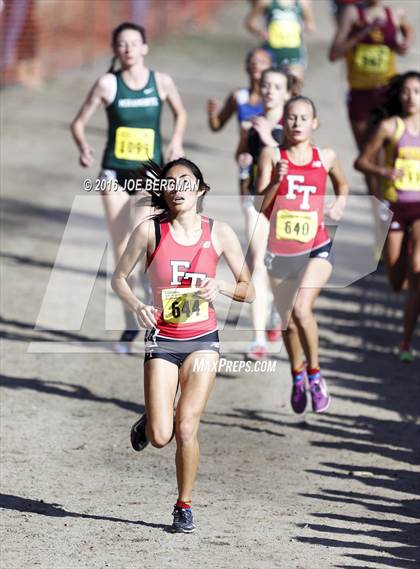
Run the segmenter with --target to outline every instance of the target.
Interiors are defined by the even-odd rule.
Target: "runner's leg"
[[[144,366],[144,378],[145,400],[147,419],[146,435],[151,444],[158,448],[165,446],[171,440],[173,432],[173,417],[174,403],[177,391],[179,370],[177,365],[160,358],[153,358],[146,362]]]
[[[309,369],[319,368],[318,327],[312,311],[314,303],[330,276],[332,271],[332,265],[325,259],[314,258],[310,259],[304,273],[296,299],[293,307],[292,316],[297,326],[300,340],[306,357],[307,363]]]
[[[208,362],[209,370],[216,364],[219,358],[219,354],[215,352],[194,352],[186,358],[180,369],[180,383],[181,393],[176,410],[176,428],[175,433],[177,445],[176,458],[176,464],[179,498],[183,502],[191,501],[193,487],[196,477],[199,459],[199,452],[198,433],[201,417],[214,384],[216,375],[216,371],[194,371],[194,362],[199,360]]]
[[[251,305],[252,322],[254,333],[254,342],[256,346],[265,346],[266,340],[265,334],[266,326],[269,291],[269,283],[267,271],[264,262],[264,258],[269,230],[269,223],[267,219],[256,211],[254,207],[247,207],[245,211],[246,228],[252,267],[252,279],[256,292],[256,296],[255,300]]]
[[[404,326],[403,343],[408,347],[410,346],[413,334],[416,327],[420,311],[420,220],[416,220],[412,226],[411,237],[413,250],[411,262],[411,269],[409,277],[409,287],[408,294],[404,309]]]
[[[408,263],[407,252],[408,237],[404,231],[390,231],[387,237],[385,245],[385,259],[389,281],[392,288],[395,292],[399,292],[402,288],[407,276]]]
[[[292,321],[291,314],[296,297],[299,285],[298,279],[289,278],[285,279],[270,277],[270,281],[275,303],[281,318],[283,329],[282,335],[284,344],[287,352],[292,369],[297,370],[302,365],[303,359],[303,351],[299,336],[298,330],[296,324]]]
[[[358,150],[361,151],[365,143],[368,129],[368,123],[365,121],[356,121],[350,120],[350,122],[353,134]],[[367,187],[370,195],[380,198],[380,193],[378,184],[378,180],[377,176],[370,175],[366,175],[365,178]],[[376,216],[376,209],[374,213]]]

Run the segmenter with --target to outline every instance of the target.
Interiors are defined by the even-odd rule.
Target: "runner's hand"
[[[252,123],[254,128],[258,133],[261,140],[266,146],[272,146],[274,139],[272,135],[272,126],[270,122],[263,116],[259,116],[252,119]]]
[[[288,171],[288,161],[286,160],[280,160],[280,161],[276,163],[274,167],[272,172],[271,183],[278,184],[281,182],[285,175],[287,175]]]
[[[219,282],[215,279],[211,278],[207,278],[202,281],[201,287],[198,289],[197,294],[200,297],[210,302],[214,301],[220,289]]]
[[[391,181],[395,181],[403,177],[405,173],[401,170],[396,169],[392,168],[388,168],[384,167],[381,172],[381,176]]]
[[[247,152],[245,152],[238,155],[237,162],[238,166],[242,169],[248,168],[252,165],[253,159],[251,154]]]
[[[184,150],[182,144],[182,143],[175,141],[171,141],[168,145],[165,152],[165,161],[168,162],[172,161],[185,156]]]
[[[159,310],[151,305],[140,304],[135,311],[136,318],[140,327],[148,329],[155,327],[158,324],[156,319],[159,314]]]
[[[87,145],[80,150],[79,161],[80,165],[84,167],[91,167],[95,160],[94,157],[94,152],[93,148],[89,145]]]
[[[207,111],[209,115],[217,115],[221,107],[221,105],[219,101],[215,99],[209,99],[207,102]]]
[[[404,55],[408,52],[409,46],[407,42],[405,41],[403,41],[403,42],[397,45],[395,49],[398,54],[400,55]]]
[[[327,210],[327,214],[332,221],[337,221],[341,219],[344,213],[345,206],[346,200],[345,196],[339,196],[333,203],[328,206]]]

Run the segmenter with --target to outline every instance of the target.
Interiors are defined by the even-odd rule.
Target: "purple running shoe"
[[[318,372],[312,375],[309,375],[309,386],[311,394],[312,402],[312,408],[315,413],[319,413],[327,410],[331,402],[331,398],[328,392],[327,386],[325,381],[320,372]]]
[[[305,367],[302,371],[297,374],[292,372],[293,384],[291,398],[291,405],[295,413],[300,414],[304,412],[307,404],[306,387],[307,373]]]

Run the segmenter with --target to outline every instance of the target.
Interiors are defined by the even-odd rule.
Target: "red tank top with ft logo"
[[[167,217],[162,216],[155,219],[155,225],[157,245],[153,254],[148,257],[147,268],[153,295],[153,305],[161,311],[157,320],[157,331],[159,336],[182,340],[195,338],[209,333],[217,329],[217,321],[214,308],[211,303],[197,296],[197,291],[205,277],[214,278],[219,257],[213,246],[211,235],[212,220],[201,216],[201,236],[194,245],[183,245],[177,242],[172,234],[169,221]]]
[[[279,185],[270,216],[270,230],[268,244],[268,251],[278,256],[293,256],[307,253],[328,243],[329,239],[328,231],[323,220],[323,213],[327,174],[318,149],[313,146],[311,161],[304,165],[297,165],[291,162],[284,148],[280,148],[280,159],[288,161],[288,172]]]

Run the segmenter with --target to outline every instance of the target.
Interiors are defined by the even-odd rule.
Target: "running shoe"
[[[191,507],[185,509],[175,505],[174,509],[172,514],[174,519],[170,530],[174,533],[191,533],[195,531],[195,526],[193,520],[193,515]]]
[[[125,330],[122,334],[118,342],[114,343],[114,352],[121,354],[126,355],[131,353],[131,344],[135,339],[140,332],[137,330]]]
[[[135,451],[141,451],[145,449],[149,443],[146,435],[147,415],[145,412],[136,423],[132,426],[130,434],[130,438],[132,447]]]
[[[269,319],[268,328],[266,331],[266,336],[267,340],[271,342],[275,342],[281,339],[282,333],[282,325],[280,316],[277,310],[274,305],[272,305]]]
[[[281,325],[280,321],[276,326],[275,328],[266,331],[266,337],[269,342],[275,342],[281,339],[282,335]]]
[[[307,377],[307,373],[305,367],[300,373],[296,374],[292,374],[293,378],[293,384],[291,398],[291,405],[295,413],[301,414],[305,411],[307,403],[306,387]]]
[[[319,413],[327,410],[331,402],[331,398],[328,392],[327,388],[326,383],[320,372],[319,372],[309,377],[309,386],[311,394],[312,402],[312,408],[315,413]]]
[[[401,362],[407,363],[411,363],[415,360],[414,355],[409,345],[408,345],[403,342],[401,342],[398,348],[398,357]]]
[[[265,345],[263,344],[258,344],[254,342],[253,341],[248,348],[246,355],[248,360],[259,360],[264,358],[267,354],[267,350]]]

